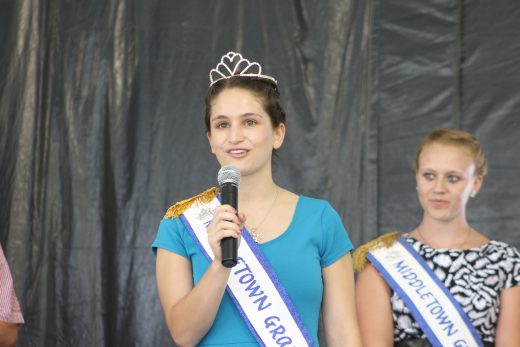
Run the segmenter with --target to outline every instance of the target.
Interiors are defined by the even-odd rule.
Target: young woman
[[[295,194],[279,186],[272,180],[272,154],[282,146],[286,130],[284,112],[280,103],[277,82],[271,77],[262,74],[260,64],[249,61],[237,53],[231,52],[222,57],[221,62],[210,73],[210,86],[206,99],[205,125],[211,151],[222,166],[232,165],[241,172],[241,180],[238,191],[239,212],[229,205],[221,205],[215,197],[217,193],[214,188],[171,207],[162,221],[152,247],[157,255],[156,269],[158,289],[167,325],[175,343],[180,346],[256,346],[262,343],[268,346],[293,346],[318,345],[318,317],[322,312],[327,346],[359,346],[360,342],[355,310],[353,272],[350,253],[352,245],[337,213],[326,201]],[[227,236],[239,239],[239,264],[232,268],[227,268],[221,265],[221,240]]]
[[[416,180],[419,201],[423,209],[423,220],[414,230],[395,241],[397,233],[388,234],[356,250],[356,270],[361,270],[356,287],[356,299],[363,346],[520,346],[520,256],[516,249],[502,242],[491,240],[470,226],[466,218],[466,206],[469,199],[476,196],[482,185],[487,169],[486,159],[476,138],[466,132],[450,129],[437,129],[425,136],[417,151],[415,162]],[[365,265],[365,253],[370,263]]]

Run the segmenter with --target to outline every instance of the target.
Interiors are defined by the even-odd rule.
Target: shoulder
[[[298,203],[302,210],[311,211],[314,213],[327,214],[332,214],[336,215],[338,214],[336,210],[331,203],[326,200],[307,196],[300,194]]]
[[[299,214],[307,224],[313,222],[318,223],[326,230],[334,230],[338,228],[344,230],[343,220],[335,208],[327,200],[300,195],[297,209]]]
[[[503,284],[503,288],[507,289],[508,288],[520,285],[520,254],[516,248],[504,242],[493,240],[483,249],[483,257],[486,258],[489,269],[501,275],[505,282]]]
[[[360,272],[367,266],[366,254],[371,251],[375,249],[391,246],[396,241],[398,237],[401,233],[397,231],[393,231],[384,234],[358,247],[355,251],[353,255],[353,260],[354,270]]]
[[[491,240],[485,247],[485,254],[499,256],[504,258],[513,259],[516,261],[520,261],[520,254],[515,247],[510,245],[505,242],[495,240]]]
[[[301,204],[302,203],[311,206],[319,206],[324,207],[331,206],[329,202],[327,200],[311,197],[304,195],[299,195]]]
[[[189,209],[194,206],[207,204],[215,198],[219,192],[217,188],[211,188],[190,198],[180,201],[169,207],[159,225],[155,239],[152,243],[151,249],[155,254],[158,247],[181,255],[187,257],[195,251],[196,246],[187,226],[186,222],[179,217]]]
[[[204,204],[209,202],[215,198],[219,192],[218,188],[213,187],[206,190],[205,191],[187,199],[180,201],[169,207],[164,216],[165,220],[177,218],[182,214],[188,209],[195,204]]]

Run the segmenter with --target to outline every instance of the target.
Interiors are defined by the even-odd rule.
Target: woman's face
[[[238,168],[244,176],[264,170],[271,171],[271,165],[272,149],[278,149],[282,145],[285,133],[285,125],[281,123],[278,127],[273,128],[271,120],[257,96],[245,89],[236,88],[222,90],[214,100],[211,107],[210,124],[211,131],[207,134],[212,153],[216,155],[217,159],[221,165],[232,165]]]
[[[475,166],[473,158],[465,148],[451,145],[433,143],[424,147],[419,157],[419,165],[416,174],[416,178],[419,200],[426,216],[442,221],[449,221],[459,218],[465,219],[465,208],[471,192],[478,192],[482,183],[483,177],[475,175]]]

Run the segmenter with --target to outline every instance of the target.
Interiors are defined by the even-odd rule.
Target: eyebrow
[[[262,118],[262,115],[257,113],[252,112],[248,112],[243,114],[242,114],[238,117],[243,118],[254,116]],[[225,115],[218,115],[211,119],[211,122],[217,121],[219,120],[231,118],[229,116]]]
[[[461,175],[465,172],[462,171],[452,170],[445,172],[445,174],[456,174]],[[427,172],[430,171],[428,172],[438,173],[438,171],[433,169],[428,168],[424,168],[426,169],[422,169]]]

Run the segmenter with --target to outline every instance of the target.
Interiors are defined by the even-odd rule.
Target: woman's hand
[[[216,208],[213,215],[213,219],[207,230],[209,243],[214,255],[214,261],[220,263],[222,258],[221,255],[221,242],[223,238],[230,237],[237,238],[239,243],[245,219],[245,215],[242,213],[238,213],[231,205],[221,205]]]

